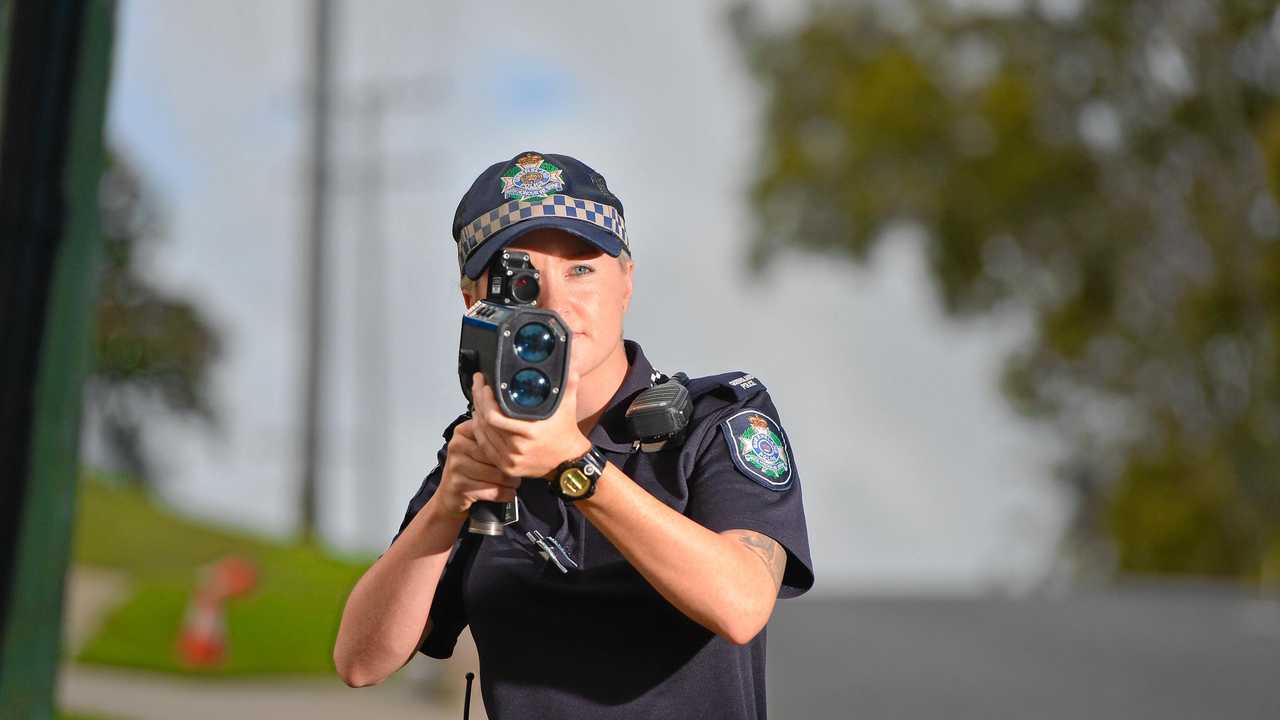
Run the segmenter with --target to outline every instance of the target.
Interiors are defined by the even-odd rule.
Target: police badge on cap
[[[527,153],[516,159],[515,165],[500,177],[502,195],[507,199],[527,201],[540,200],[564,189],[563,170],[536,153]]]
[[[608,187],[602,175],[573,157],[527,150],[489,167],[475,180],[458,205],[452,228],[460,269],[468,278],[477,279],[496,253],[523,235],[539,228],[553,228],[573,235],[614,257],[632,250],[626,233],[622,202]]]

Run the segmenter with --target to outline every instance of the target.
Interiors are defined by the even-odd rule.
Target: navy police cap
[[[538,228],[557,228],[583,239],[611,256],[618,256],[623,250],[630,251],[625,229],[622,203],[608,188],[603,176],[583,163],[569,156],[526,151],[489,167],[477,178],[459,203],[452,226],[453,237],[457,245],[460,270],[471,279],[477,279],[496,253],[526,233]]]

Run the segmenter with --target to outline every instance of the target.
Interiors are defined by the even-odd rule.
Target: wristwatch
[[[599,478],[603,474],[607,460],[599,449],[593,446],[581,457],[560,464],[549,476],[549,488],[552,494],[567,501],[574,501],[589,498],[594,494]]]

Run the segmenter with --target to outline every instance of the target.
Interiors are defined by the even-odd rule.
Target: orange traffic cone
[[[227,653],[226,604],[228,599],[245,595],[257,585],[257,572],[251,563],[236,557],[227,557],[207,568],[202,574],[202,581],[186,611],[176,649],[183,664],[192,668],[207,668],[217,666],[225,659]]]
[[[210,578],[205,587],[219,599],[223,600],[245,595],[255,587],[257,582],[257,573],[253,565],[244,559],[232,556],[224,558],[213,566]]]
[[[185,615],[178,645],[179,655],[183,663],[189,667],[198,668],[214,667],[225,659],[227,639],[224,608],[221,601],[202,593],[197,593]]]

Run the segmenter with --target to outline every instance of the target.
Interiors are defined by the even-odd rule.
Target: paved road
[[[462,717],[460,698],[432,699],[422,690],[423,684],[410,678],[394,679],[381,686],[352,690],[336,679],[283,681],[263,680],[185,679],[167,675],[71,665],[63,668],[59,678],[59,705],[63,708],[130,720],[268,720],[306,719],[311,720],[456,720]],[[470,718],[483,720],[484,716],[477,686]]]
[[[780,603],[769,631],[769,703],[772,718],[879,720],[1025,718],[1202,720],[1208,718],[1280,719],[1280,602],[1224,588],[1163,586],[1119,589],[1031,599],[890,597],[841,600],[797,600]]]
[[[444,664],[420,657],[382,686],[354,690],[343,685],[338,678],[278,680],[267,677],[245,679],[199,678],[71,664],[64,665],[59,674],[58,701],[61,708],[128,720],[208,719],[263,720],[348,720],[366,718],[381,720],[428,720],[461,718],[465,671],[476,666],[474,646],[465,632],[454,655],[456,659]],[[76,567],[69,577],[64,630],[66,655],[72,657],[99,626],[106,613],[129,597],[127,579],[119,573]],[[471,719],[485,719],[478,683],[474,689]],[[431,696],[431,687],[449,689],[447,697]],[[431,681],[438,674],[443,681]]]
[[[769,629],[769,706],[774,720],[874,720],[1032,718],[1037,720],[1118,719],[1200,720],[1207,718],[1280,719],[1280,598],[1267,599],[1220,587],[1122,587],[1059,597],[991,598],[890,597],[783,601]],[[60,678],[61,707],[139,720],[293,718],[312,720],[461,718],[461,692],[443,700],[427,696],[425,671],[459,679],[475,657],[464,651],[459,663],[441,666],[420,659],[383,686],[353,691],[336,680],[203,680],[67,665]],[[484,718],[477,691],[471,717]]]

